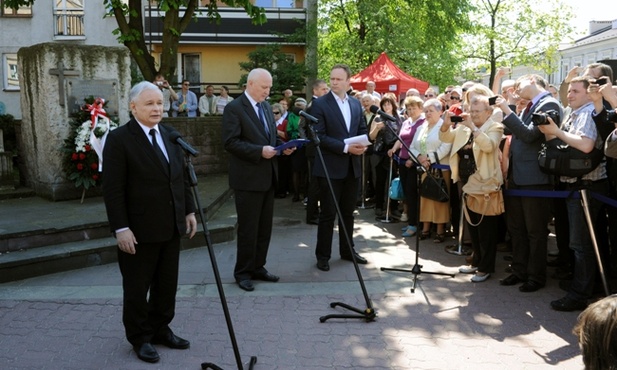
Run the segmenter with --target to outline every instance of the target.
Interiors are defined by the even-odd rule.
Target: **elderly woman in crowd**
[[[390,159],[388,156],[388,152],[393,146],[397,140],[396,136],[385,124],[381,117],[377,117],[373,122],[369,135],[370,139],[374,142],[374,149],[371,161],[373,166],[375,194],[375,213],[377,217],[382,216],[386,198],[386,193],[387,185],[391,179],[388,179],[390,164]],[[402,123],[402,118],[398,115],[396,99],[392,94],[386,93],[380,101],[380,109],[386,113],[396,118],[396,122],[386,122],[398,133]],[[401,216],[396,214],[397,201],[390,201],[390,215]]]
[[[453,129],[450,117],[451,113],[446,113],[444,123],[440,128],[439,137],[443,142],[452,143],[452,153],[450,159],[450,164],[453,181],[467,183],[468,177],[477,172],[483,179],[496,178],[501,185],[503,181],[499,157],[499,146],[503,133],[503,125],[493,119],[493,108],[489,105],[487,96],[477,95],[470,100],[468,112],[462,114],[464,120]],[[480,215],[468,209],[471,224],[469,228],[472,242],[473,254],[473,260],[471,265],[462,267],[458,270],[463,273],[475,273],[471,280],[473,282],[483,282],[495,271],[496,250],[498,241],[498,216]]]
[[[438,99],[429,99],[423,105],[426,121],[418,128],[413,140],[411,148],[412,152],[418,159],[421,166],[428,170],[430,166],[438,161],[444,165],[448,165],[451,144],[443,142],[439,139],[439,130],[443,123],[441,117],[442,109],[442,105]],[[440,243],[445,240],[445,225],[450,219],[450,208],[448,202],[438,202],[421,196],[420,213],[420,222],[424,223],[420,239],[425,239],[430,237],[431,226],[433,223],[437,225],[437,232],[433,242]],[[450,170],[442,170],[443,176],[446,183],[449,188],[450,176]],[[426,174],[422,174],[422,179],[426,178]]]
[[[399,174],[405,197],[404,208],[403,215],[407,215],[408,223],[403,229],[402,237],[410,237],[416,234],[418,225],[418,188],[417,179],[418,181],[417,165],[413,160],[408,152],[407,147],[411,148],[412,141],[417,130],[424,122],[425,118],[423,112],[423,101],[420,97],[411,96],[404,99],[404,104],[408,118],[402,123],[399,135],[406,146],[397,140],[392,149],[388,150],[388,154],[391,158],[397,151],[400,159],[399,164]]]

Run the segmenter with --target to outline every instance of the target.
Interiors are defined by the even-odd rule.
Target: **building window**
[[[12,90],[14,91],[19,90],[18,70],[17,59],[17,54],[3,54],[3,78],[4,90]]]
[[[14,9],[10,8],[6,5],[4,0],[0,0],[0,5],[1,15],[4,17],[32,17],[32,5],[23,6],[19,6],[18,9]]]
[[[84,0],[54,0],[54,6],[53,10],[54,14],[54,18],[55,36],[85,36],[84,31]]]
[[[255,6],[266,8],[295,8],[295,5],[296,1],[294,0],[256,0],[255,2]]]

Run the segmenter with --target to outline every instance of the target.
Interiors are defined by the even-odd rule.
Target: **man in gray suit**
[[[499,106],[505,114],[503,123],[512,134],[508,175],[508,189],[529,190],[553,190],[552,177],[542,172],[538,164],[538,151],[545,140],[544,135],[532,122],[532,114],[554,110],[559,113],[559,117],[563,116],[562,108],[558,101],[546,90],[546,81],[539,75],[525,75],[516,80],[515,90],[519,97],[530,101],[528,105],[521,113],[520,117],[512,112],[505,99],[499,99]],[[512,265],[513,273],[499,283],[507,286],[523,283],[518,289],[523,292],[532,292],[544,287],[546,280],[546,266],[548,231],[547,226],[551,217],[551,199],[545,198],[512,196],[505,199],[506,217],[507,227],[512,241],[513,255]]]

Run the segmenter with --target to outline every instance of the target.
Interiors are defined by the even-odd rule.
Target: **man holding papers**
[[[316,253],[318,270],[326,271],[330,269],[329,262],[331,255],[334,221],[337,215],[336,202],[339,206],[343,217],[339,218],[339,251],[341,259],[351,261],[355,258],[357,263],[366,264],[367,260],[357,254],[353,248],[353,240],[352,236],[354,226],[353,213],[355,208],[357,191],[362,171],[360,156],[366,151],[367,146],[363,143],[345,143],[346,139],[367,134],[367,128],[362,116],[362,108],[360,102],[346,94],[350,86],[351,71],[347,65],[337,64],[331,69],[330,80],[331,92],[313,101],[310,113],[319,120],[315,127],[320,140],[320,146],[326,167],[316,159],[313,174],[318,178],[320,191],[321,211],[319,219]],[[330,177],[334,195],[330,190],[327,180],[326,175]],[[347,237],[343,234],[343,230],[347,230]]]
[[[234,274],[235,279],[241,289],[248,291],[254,290],[253,280],[272,282],[278,281],[279,277],[268,272],[265,268],[267,254],[271,237],[275,189],[277,184],[278,169],[277,158],[278,152],[274,147],[283,144],[277,133],[271,106],[266,101],[273,83],[271,75],[266,69],[254,69],[249,73],[245,92],[227,105],[223,113],[222,124],[222,137],[225,149],[229,152],[229,185],[234,190],[237,216],[237,253]],[[295,148],[289,148],[282,151],[286,155],[291,154]]]

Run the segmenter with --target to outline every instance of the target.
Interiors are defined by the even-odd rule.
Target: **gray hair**
[[[160,91],[159,87],[148,81],[142,81],[133,86],[129,94],[129,102],[134,102],[143,91],[148,90],[155,90],[159,92],[161,92]]]
[[[433,99],[429,99],[423,103],[423,108],[434,107],[438,112],[442,111],[442,104],[438,99],[432,98]]]

